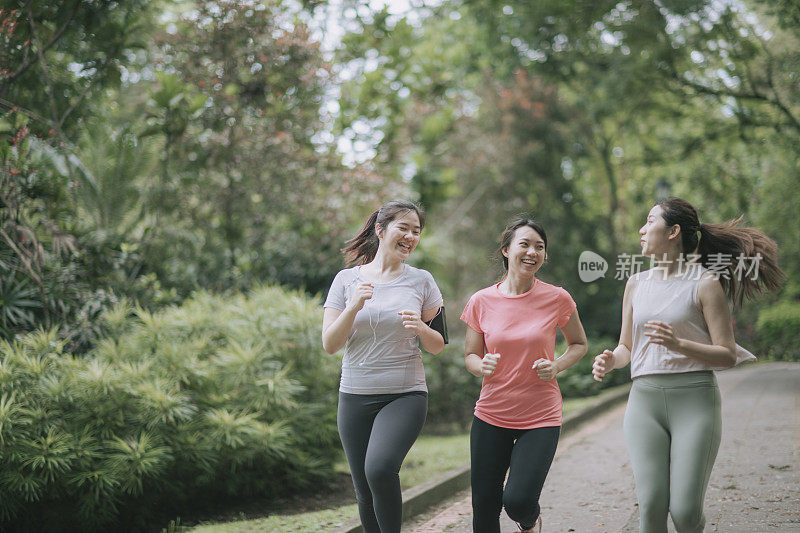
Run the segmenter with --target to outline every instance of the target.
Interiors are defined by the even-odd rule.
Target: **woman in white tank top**
[[[737,227],[741,218],[722,224],[700,224],[696,209],[680,198],[669,198],[652,207],[640,231],[642,252],[656,261],[656,267],[633,276],[627,282],[623,299],[622,326],[618,346],[595,357],[593,376],[599,382],[610,370],[630,364],[633,383],[624,420],[625,438],[635,478],[640,517],[640,533],[666,533],[669,514],[678,533],[702,532],[704,527],[703,500],[721,437],[720,397],[713,371],[730,367],[742,361],[755,359],[750,353],[735,344],[728,300],[736,304],[765,290],[778,290],[784,277],[777,263],[777,245],[756,229]]]

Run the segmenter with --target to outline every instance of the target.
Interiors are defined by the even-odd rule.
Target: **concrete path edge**
[[[439,475],[426,482],[404,491],[403,498],[403,517],[404,521],[443,501],[453,495],[468,488],[470,483],[470,469],[468,463]],[[561,437],[574,431],[583,424],[609,408],[625,400],[628,396],[632,384],[628,383],[608,390],[599,394],[586,406],[565,416],[562,421]],[[353,518],[335,529],[332,533],[363,533],[359,518]]]

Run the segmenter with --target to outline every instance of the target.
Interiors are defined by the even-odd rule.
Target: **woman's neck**
[[[376,282],[388,281],[397,277],[403,271],[404,263],[400,260],[389,258],[379,252],[373,260],[362,267]]]
[[[682,267],[682,263],[683,257],[681,252],[673,250],[664,254],[661,258],[655,258],[655,266],[661,274],[662,279],[668,279],[680,274]]]
[[[500,291],[508,295],[520,295],[530,291],[534,284],[536,279],[535,276],[517,276],[509,272],[504,280],[500,283]]]

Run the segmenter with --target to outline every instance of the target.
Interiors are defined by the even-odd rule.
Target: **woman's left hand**
[[[651,343],[661,345],[673,351],[679,351],[680,341],[675,335],[672,327],[668,323],[652,320],[654,321],[648,321],[645,325],[645,335],[649,338]]]
[[[540,379],[547,381],[554,379],[557,375],[559,371],[558,367],[555,362],[545,358],[540,358],[534,362],[532,368],[536,370]]]
[[[426,325],[422,320],[420,314],[416,312],[408,310],[405,310],[397,314],[401,315],[403,321],[403,325],[407,330],[411,330],[415,335],[419,335],[422,327],[425,327]]]

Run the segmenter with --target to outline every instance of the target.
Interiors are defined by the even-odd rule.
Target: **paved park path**
[[[800,532],[800,363],[762,363],[716,373],[722,393],[723,434],[722,442],[705,501],[707,521],[706,531],[727,533]],[[638,531],[638,515],[632,475],[622,432],[622,422],[625,406],[621,404],[562,439],[541,498],[544,533],[634,533]],[[457,495],[446,504],[406,524],[402,530],[414,533],[471,533],[471,502],[468,490]],[[516,532],[516,527],[503,512],[501,521],[503,533]]]

